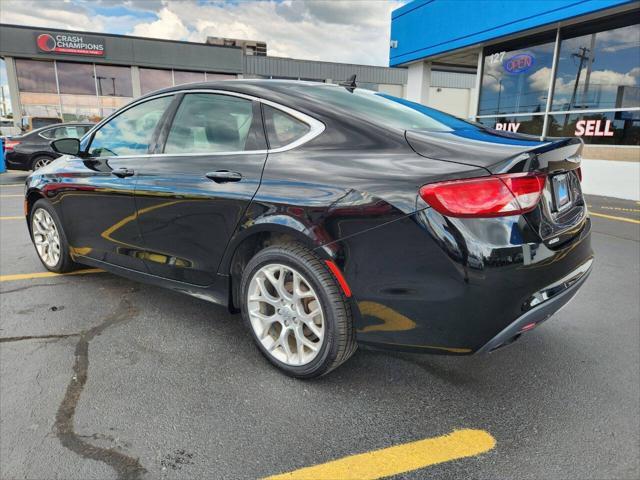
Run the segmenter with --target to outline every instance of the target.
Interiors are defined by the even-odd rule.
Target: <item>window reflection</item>
[[[15,59],[19,88],[21,92],[48,93],[57,93],[57,89],[56,82],[54,64],[52,61],[40,61],[21,59]]]
[[[552,110],[567,110],[640,107],[640,62],[637,51],[640,47],[640,25],[632,25],[624,27],[589,34],[563,40],[561,44]]]
[[[180,71],[174,70],[174,77],[175,85],[178,85],[190,83],[204,82],[205,76],[203,72],[196,72]]]
[[[91,155],[103,157],[139,154],[148,153],[149,143],[156,127],[166,108],[172,100],[174,96],[167,96],[144,102],[125,111],[109,121],[96,132],[93,139],[89,150]]]
[[[489,127],[508,132],[540,136],[542,132],[544,120],[544,115],[532,115],[530,116],[503,116],[487,118],[479,118],[479,122]]]
[[[96,65],[96,80],[99,96],[132,97],[133,95],[131,69],[127,67],[100,65]]]
[[[96,86],[94,76],[93,64],[85,64],[62,62],[57,62],[58,81],[61,94],[73,94],[96,95]]]
[[[553,57],[554,41],[539,45],[513,49],[499,48],[489,52],[485,55],[479,109],[478,114],[483,115],[489,115],[503,113],[541,112],[545,111]]]
[[[141,89],[142,94],[148,93],[160,89],[172,86],[173,84],[173,78],[171,70],[164,70],[144,68],[140,68],[139,70]]]
[[[12,114],[12,109],[8,84],[8,79],[6,69],[6,64],[4,59],[0,59],[0,103],[0,115],[4,117]]]

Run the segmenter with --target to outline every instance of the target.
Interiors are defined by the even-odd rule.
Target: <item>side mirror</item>
[[[75,138],[64,138],[55,140],[50,143],[51,147],[58,153],[63,154],[72,155],[76,156],[80,154],[80,143],[79,139]]]

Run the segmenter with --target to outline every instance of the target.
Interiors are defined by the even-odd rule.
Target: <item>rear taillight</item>
[[[581,167],[579,167],[576,171],[577,176],[580,182],[582,182],[583,177]]]
[[[5,151],[13,151],[15,147],[16,146],[20,144],[20,142],[15,140],[5,139],[4,146]]]
[[[545,184],[545,176],[541,174],[507,174],[429,184],[421,187],[419,193],[422,199],[441,214],[453,217],[495,217],[521,214],[533,210],[538,202]]]

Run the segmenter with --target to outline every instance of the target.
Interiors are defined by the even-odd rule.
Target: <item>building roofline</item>
[[[178,40],[172,40],[153,37],[148,37],[128,35],[116,34],[99,32],[84,30],[70,30],[57,28],[23,25],[10,24],[6,23],[0,23],[0,27],[8,27],[26,30],[40,30],[48,32],[61,32],[74,34],[81,33],[89,35],[110,37],[149,41],[155,41],[169,43],[192,45],[205,46],[215,48],[223,48],[241,50],[243,47],[226,45],[216,45],[212,44]]]

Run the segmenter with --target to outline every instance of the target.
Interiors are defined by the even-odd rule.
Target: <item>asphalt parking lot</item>
[[[22,214],[22,172],[0,175],[0,475],[1,479],[220,478],[230,479],[261,478],[294,471],[288,478],[337,478],[350,471],[351,478],[374,478],[400,472],[395,478],[638,479],[640,475],[640,203],[589,196],[594,225],[593,242],[597,257],[594,273],[573,301],[551,320],[515,344],[485,357],[422,356],[359,350],[350,361],[328,376],[315,381],[298,381],[282,375],[264,361],[238,318],[217,306],[170,291],[125,280],[104,272],[61,276],[47,275],[35,255]]]

